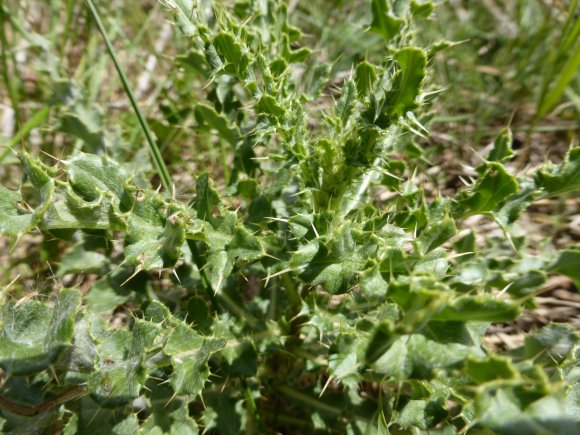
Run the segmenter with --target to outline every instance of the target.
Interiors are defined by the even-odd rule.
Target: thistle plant
[[[0,405],[5,432],[124,433],[411,433],[577,433],[579,383],[577,378],[578,334],[568,325],[552,324],[527,336],[521,348],[500,354],[483,347],[483,336],[491,323],[516,320],[551,274],[563,274],[579,286],[579,247],[534,252],[515,223],[533,201],[577,193],[580,188],[580,148],[571,148],[562,164],[548,164],[528,174],[513,174],[509,162],[515,155],[509,129],[502,130],[476,170],[478,177],[452,197],[427,194],[421,183],[417,137],[428,135],[429,66],[445,42],[426,47],[416,46],[417,23],[434,13],[432,2],[373,0],[370,30],[382,38],[385,50],[379,61],[358,61],[340,85],[332,84],[332,64],[318,63],[297,29],[289,24],[287,4],[276,0],[223,3],[188,0],[165,0],[164,5],[189,46],[188,58],[194,60],[206,87],[207,99],[191,103],[198,130],[208,132],[227,147],[227,178],[219,186],[208,173],[196,174],[195,195],[183,200],[170,190],[144,184],[125,164],[105,154],[77,152],[51,166],[25,151],[18,153],[27,184],[37,195],[36,206],[29,206],[23,193],[0,186],[0,233],[16,245],[24,234],[34,231],[69,242],[71,247],[61,260],[59,274],[95,272],[100,275],[87,293],[67,287],[46,299],[6,300],[1,312],[0,363],[4,374]],[[502,235],[482,239],[464,223],[472,215],[484,215],[501,227]],[[123,326],[109,324],[112,313],[127,306],[131,317]],[[389,191],[388,200],[377,200],[376,191]],[[161,284],[169,296],[151,290]]]

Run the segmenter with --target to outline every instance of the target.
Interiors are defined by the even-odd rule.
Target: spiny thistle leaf
[[[396,17],[391,14],[386,0],[373,0],[372,3],[373,20],[371,24],[371,30],[379,34],[388,42],[396,37],[404,23],[403,19]]]
[[[570,148],[563,163],[559,165],[553,165],[545,169],[538,171],[535,178],[536,184],[541,188],[549,195],[556,195],[568,192],[580,190],[580,147]]]
[[[33,299],[20,301],[11,301],[2,308],[0,320],[2,327],[2,332],[0,336],[0,365],[7,373],[15,375],[29,375],[45,370],[54,363],[62,351],[72,345],[75,317],[80,307],[81,292],[71,289],[66,289],[61,291],[52,303],[52,306]]]
[[[162,330],[160,326],[154,323],[137,320],[130,330],[97,330],[93,329],[96,341],[101,342],[96,346],[99,359],[96,369],[89,380],[88,386],[93,398],[102,405],[109,407],[119,406],[127,403],[138,396],[141,389],[147,379],[147,369],[145,365],[145,356],[154,349],[162,347],[159,341]]]
[[[461,193],[458,202],[459,206],[463,208],[467,214],[487,213],[492,212],[510,196],[518,190],[518,183],[516,179],[506,171],[504,166],[496,162],[484,164],[479,168],[481,175],[473,186],[468,190]]]
[[[367,258],[371,257],[377,248],[371,237],[366,244],[357,244],[365,238],[364,234],[348,227],[338,228],[331,240],[315,240],[299,248],[292,256],[289,267],[298,274],[303,281],[312,284],[320,284],[328,291],[335,294],[345,292],[351,288],[356,281],[359,270],[363,269]]]
[[[175,324],[175,330],[169,335],[167,343],[163,351],[172,359],[174,370],[170,377],[170,382],[177,394],[185,394],[195,396],[201,393],[210,375],[208,364],[209,359],[212,354],[222,349],[225,345],[225,340],[206,338],[198,334],[182,323],[179,322]]]
[[[488,157],[488,161],[495,161],[502,162],[510,159],[514,157],[515,153],[512,148],[513,137],[510,129],[505,127],[500,133],[494,140],[493,148]]]
[[[580,259],[580,250],[567,249],[561,251],[558,257],[554,263],[550,266],[550,270],[556,272],[560,273],[567,276],[572,279],[576,286],[580,286],[580,270],[578,266]]]

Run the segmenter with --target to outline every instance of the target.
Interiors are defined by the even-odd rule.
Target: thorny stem
[[[259,324],[258,320],[245,309],[241,306],[236,303],[233,299],[229,297],[226,292],[221,292],[217,295],[224,303],[229,309],[233,313],[244,319],[250,326],[254,328],[258,326]]]
[[[1,407],[15,414],[31,417],[47,411],[54,407],[62,404],[82,397],[88,394],[86,387],[78,386],[68,390],[53,398],[47,400],[36,406],[28,406],[12,402],[4,397],[0,396],[0,407]]]
[[[345,415],[345,411],[339,407],[330,405],[327,402],[297,390],[287,385],[280,385],[275,387],[277,391],[312,408],[337,416]],[[352,411],[346,412],[355,419],[365,422],[369,422],[368,418]]]
[[[266,433],[264,429],[262,421],[259,410],[253,397],[252,396],[251,391],[247,384],[246,380],[242,377],[241,381],[248,406],[255,421],[257,428],[254,428],[253,434],[257,431],[260,435],[262,435]]]
[[[333,415],[341,415],[343,412],[341,408],[330,405],[321,400],[299,391],[287,385],[279,385],[275,387],[277,391],[291,398],[299,401],[305,404],[321,411],[326,412]]]

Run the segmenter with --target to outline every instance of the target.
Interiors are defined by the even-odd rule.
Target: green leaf
[[[188,401],[180,397],[175,397],[173,389],[170,386],[157,383],[149,382],[146,387],[151,391],[149,398],[151,413],[148,418],[144,421],[141,429],[142,433],[151,434],[188,435],[197,435],[199,432],[197,424],[194,418],[189,415]]]
[[[529,205],[533,202],[537,194],[535,187],[527,187],[508,197],[504,204],[498,209],[492,212],[493,218],[504,231],[509,231],[511,225],[517,221],[523,211],[527,209]]]
[[[510,159],[514,157],[515,153],[512,148],[512,144],[513,140],[511,129],[507,128],[503,128],[495,139],[493,148],[488,157],[488,161],[493,161],[502,162]]]
[[[480,169],[483,173],[472,187],[460,194],[458,201],[459,205],[466,214],[473,214],[494,212],[499,205],[518,190],[518,184],[516,179],[506,171],[505,167],[502,164],[495,162],[484,164]]]
[[[253,342],[245,338],[245,340],[235,346],[227,347],[218,354],[223,358],[223,363],[221,366],[224,374],[229,377],[251,377],[256,375],[258,368],[258,354]]]
[[[431,1],[415,0],[411,0],[411,11],[413,16],[417,17],[421,17],[425,18],[430,16],[436,6]]]
[[[130,184],[130,177],[122,167],[107,157],[80,153],[63,162],[69,183],[56,183],[50,178],[55,171],[23,152],[21,158],[27,174],[33,185],[41,194],[41,202],[33,212],[20,215],[17,210],[18,194],[1,189],[5,195],[0,203],[0,232],[14,238],[19,237],[23,231],[29,231],[35,225],[45,230],[72,229],[126,230],[125,262],[140,269],[158,269],[172,266],[180,257],[186,234],[185,222],[189,219],[189,213],[183,205],[173,202],[167,205],[158,193],[148,189],[140,189]]]
[[[139,429],[139,422],[136,415],[126,408],[120,407],[110,409],[102,407],[95,402],[89,396],[73,402],[74,410],[76,412],[69,421],[65,429],[65,434],[91,433],[97,435],[106,435],[110,434],[119,435],[128,435],[138,433]]]
[[[233,146],[235,147],[241,135],[239,130],[236,125],[232,125],[224,115],[219,113],[212,107],[206,104],[198,103],[193,110],[197,121],[200,127],[204,127],[208,129],[214,129],[218,132],[219,136]]]
[[[124,303],[129,299],[130,291],[116,284],[109,278],[101,278],[92,285],[91,288],[85,298],[85,300],[88,310],[97,313],[102,313],[111,312]]]
[[[353,111],[356,100],[356,90],[354,82],[352,80],[348,80],[344,84],[341,97],[337,104],[335,109],[337,114],[341,121],[343,126],[347,126],[346,125]]]
[[[107,144],[106,132],[103,126],[103,115],[102,111],[98,106],[89,104],[85,96],[87,92],[76,84],[71,81],[65,80],[59,80],[55,86],[55,91],[52,98],[52,102],[58,105],[63,106],[59,114],[57,129],[78,139],[84,142],[84,149],[94,153],[103,152]]]
[[[207,238],[210,246],[209,254],[207,258],[207,264],[209,268],[209,273],[212,286],[215,292],[220,291],[231,273],[235,264],[239,262],[252,261],[260,258],[264,255],[264,251],[259,239],[250,233],[247,229],[240,225],[236,225],[233,229],[228,227],[229,223],[235,222],[235,214],[228,214],[223,222],[223,226],[214,231],[207,234]]]
[[[444,219],[435,223],[430,223],[428,227],[421,233],[417,241],[421,254],[424,255],[430,251],[438,247],[457,234],[457,230],[454,219],[446,216]]]
[[[0,234],[8,237],[13,240],[17,240],[25,233],[29,231],[34,227],[32,214],[24,212],[19,205],[21,198],[19,194],[3,187],[0,184]]]
[[[289,63],[296,63],[303,62],[309,57],[311,53],[310,49],[306,47],[302,47],[295,50],[291,49],[290,43],[290,39],[285,35],[283,38],[284,41],[282,53],[285,60]]]
[[[541,285],[545,283],[547,279],[546,274],[540,271],[536,270],[530,270],[519,277],[514,281],[512,281],[512,285],[507,290],[509,294],[517,298],[528,296],[536,291]]]
[[[256,111],[261,114],[270,115],[276,118],[283,118],[285,114],[284,108],[280,106],[277,100],[273,96],[269,95],[265,95],[256,103]]]
[[[468,358],[465,365],[465,373],[472,379],[479,384],[490,382],[497,380],[510,380],[517,379],[518,375],[515,367],[509,359],[492,355],[484,360],[480,360],[472,358]]]
[[[226,247],[226,251],[228,256],[232,262],[240,260],[245,261],[250,261],[255,260],[263,256],[264,252],[259,239],[250,233],[247,229],[239,225],[234,230],[233,237]]]
[[[364,348],[361,342],[357,338],[357,334],[347,333],[341,333],[336,339],[329,349],[328,368],[332,379],[336,379],[349,388],[355,388],[359,378],[359,370],[362,366],[362,360],[364,356]]]
[[[225,345],[225,340],[221,339],[206,338],[194,331],[185,324],[176,320],[174,329],[171,333],[163,350],[164,353],[171,357],[173,365],[173,372],[169,378],[172,386],[177,394],[185,394],[195,396],[201,393],[210,375],[208,364],[209,359],[212,354],[222,349]]]
[[[554,433],[565,435],[571,435],[577,433],[578,426],[571,416],[566,413],[560,400],[554,397],[548,396],[540,399],[523,409],[521,408],[517,397],[502,389],[480,394],[476,400],[476,406],[480,419],[480,424],[498,433],[509,435],[518,435],[523,433],[536,435]]]
[[[180,257],[181,249],[185,241],[185,212],[177,211],[168,217],[164,216],[163,203],[153,196],[146,193],[144,203],[139,206],[135,207],[135,213],[131,215],[126,239],[125,254],[125,261],[129,264],[137,266],[138,270],[142,269],[149,270],[173,266]]]
[[[323,64],[315,67],[312,74],[312,78],[309,83],[308,87],[304,93],[304,97],[307,101],[311,101],[319,97],[322,92],[327,85],[330,78],[330,74],[332,70],[331,64]]]
[[[399,307],[405,314],[405,318],[406,322],[412,324],[415,322],[419,324],[423,323],[428,320],[443,307],[450,295],[450,289],[443,283],[438,281],[432,276],[412,276],[408,278],[403,275],[399,279],[390,282],[389,292],[388,295]]]
[[[11,413],[3,410],[4,419],[3,433],[18,435],[22,435],[46,433],[46,429],[51,427],[58,421],[59,417],[57,410],[52,409],[34,416],[25,416]]]
[[[123,329],[104,329],[100,330],[94,329],[95,337],[99,342],[97,349],[99,359],[96,370],[91,376],[88,383],[89,390],[94,400],[101,405],[109,407],[121,406],[136,398],[147,380],[148,372],[145,362],[145,358],[148,352],[161,348],[163,335],[161,325],[141,320],[136,320],[131,330]]]
[[[533,334],[526,336],[524,349],[527,357],[552,365],[556,364],[564,360],[572,350],[579,342],[579,338],[578,334],[570,325],[562,324],[550,324],[541,329]]]
[[[580,288],[580,250],[570,249],[563,249],[559,254],[555,262],[548,267],[550,271],[564,275],[570,278],[574,283],[577,288]]]
[[[103,269],[107,263],[107,257],[103,254],[94,251],[86,250],[83,242],[75,245],[68,251],[64,254],[58,267],[57,275],[62,276],[71,273],[97,273]]]
[[[404,23],[403,19],[393,16],[390,11],[386,0],[372,0],[372,12],[373,18],[370,27],[372,31],[382,36],[386,42],[388,42],[396,37],[399,33]]]
[[[77,314],[74,325],[73,346],[67,347],[59,356],[59,358],[55,364],[55,369],[59,372],[68,372],[67,376],[71,381],[75,376],[73,373],[83,374],[81,378],[83,383],[86,380],[85,375],[91,372],[95,366],[95,359],[97,355],[97,350],[95,345],[91,336],[90,323],[86,315]]]
[[[195,297],[189,300],[187,310],[187,320],[195,330],[206,335],[208,333],[211,327],[213,320],[206,301],[201,298]]]
[[[359,97],[363,97],[367,95],[373,91],[375,83],[377,79],[377,75],[376,71],[375,66],[367,61],[357,64],[355,72],[355,79],[356,87]]]
[[[387,293],[388,284],[382,276],[379,268],[375,268],[373,267],[362,272],[359,283],[362,291],[369,297],[375,295],[379,296]]]
[[[230,434],[239,433],[242,429],[242,417],[245,417],[245,411],[241,407],[232,390],[227,390],[223,392],[215,391],[204,394],[204,401],[207,406],[202,415],[202,420],[206,429],[215,431],[217,433]]]
[[[379,359],[372,364],[373,369],[396,380],[403,380],[411,378],[430,379],[436,369],[451,369],[460,365],[473,350],[466,346],[455,343],[439,343],[428,339],[424,336],[419,334],[400,336]]]
[[[395,54],[394,59],[397,62],[401,69],[395,76],[392,87],[387,96],[387,102],[390,113],[394,116],[401,116],[417,107],[416,99],[419,95],[421,90],[421,86],[426,74],[426,57],[425,53],[422,49],[414,47],[409,47],[398,50]]]
[[[443,248],[437,248],[427,253],[424,257],[418,254],[403,259],[403,264],[407,267],[411,266],[414,273],[423,275],[428,274],[434,276],[443,277],[446,273],[449,266],[449,263],[447,259],[447,251]],[[408,271],[411,269],[405,269]]]
[[[458,321],[474,321],[503,322],[515,319],[520,313],[520,307],[509,300],[499,299],[492,295],[484,294],[475,296],[466,295],[456,298],[438,313],[434,315],[433,320]]]
[[[357,280],[358,272],[363,270],[368,257],[376,248],[372,240],[365,245],[358,245],[353,236],[357,237],[363,237],[362,233],[355,235],[353,230],[346,226],[338,229],[332,240],[324,243],[318,239],[302,246],[292,254],[290,261],[290,267],[306,283],[312,285],[320,284],[329,292],[334,294],[343,293],[349,290]]]
[[[71,345],[74,334],[74,321],[76,314],[80,307],[80,292],[72,289],[65,289],[60,291],[57,297],[52,303],[52,307],[47,304],[32,299],[19,302],[8,302],[2,309],[0,316],[2,327],[0,338],[0,365],[8,374],[17,375],[27,375],[39,372],[46,369],[55,362],[62,351]]]
[[[401,411],[397,413],[394,422],[403,428],[407,429],[415,427],[425,430],[435,426],[439,422],[443,420],[447,414],[443,406],[444,406],[443,400],[410,400]]]
[[[226,62],[226,68],[230,67],[235,73],[239,77],[245,78],[249,73],[250,69],[249,69],[252,62],[250,57],[245,53],[242,46],[234,35],[228,32],[221,32],[214,37],[213,40],[214,45],[218,53]]]
[[[171,3],[167,3],[169,8],[170,6],[174,13],[176,23],[181,31],[185,36],[193,36],[197,30],[196,26],[193,21],[192,11],[194,11],[194,0],[176,0]]]
[[[83,141],[91,152],[97,152],[104,149],[106,145],[104,133],[101,126],[102,116],[98,116],[98,109],[94,107],[89,109],[81,105],[72,107],[73,112],[63,114],[60,119],[59,131],[69,134]]]
[[[549,196],[575,191],[580,189],[580,147],[576,147],[570,149],[566,155],[564,162],[559,165],[553,165],[538,171],[535,176],[535,181],[538,187],[544,190]]]
[[[197,178],[196,183],[196,196],[193,204],[197,214],[198,218],[212,222],[212,218],[214,213],[214,210],[221,202],[218,194],[215,190],[208,174],[204,173]]]
[[[229,259],[226,251],[221,250],[212,253],[208,256],[207,263],[210,271],[209,274],[212,287],[216,292],[220,291],[223,286],[233,267],[233,263]]]
[[[129,177],[119,164],[105,156],[99,156],[92,154],[80,153],[72,158],[63,162],[66,170],[71,187],[87,201],[93,201],[100,197],[106,192],[110,192],[119,198],[123,195],[125,182]]]

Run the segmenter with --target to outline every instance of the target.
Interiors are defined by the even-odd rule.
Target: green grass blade
[[[15,115],[16,121],[19,122],[21,121],[18,87],[16,82],[17,78],[16,63],[13,55],[10,57],[13,64],[13,72],[11,76],[8,66],[8,54],[10,50],[5,30],[5,22],[9,22],[8,17],[9,12],[4,9],[3,5],[0,5],[0,63],[3,80],[7,90]],[[10,80],[12,76],[14,80]]]
[[[547,114],[557,103],[563,94],[565,90],[574,77],[578,73],[580,66],[580,41],[574,48],[574,50],[564,65],[561,72],[558,77],[554,86],[543,99],[538,111],[537,118],[540,118]]]
[[[573,0],[568,9],[568,16],[564,25],[557,50],[553,50],[550,55],[551,58],[547,63],[550,69],[550,73],[544,76],[544,80],[540,96],[536,117],[536,121],[546,115],[558,102],[577,72],[580,65],[580,43],[578,43],[578,36],[580,33],[580,18],[576,17],[576,12],[578,0]],[[556,78],[556,72],[561,61],[565,61],[558,76]],[[555,82],[550,90],[550,83]]]
[[[121,80],[124,89],[128,97],[133,108],[150,149],[151,154],[163,186],[170,193],[172,189],[172,184],[169,172],[162,158],[161,154],[148,125],[144,115],[136,101],[135,97],[131,89],[127,78],[121,67],[110,40],[97,10],[92,0],[85,0],[98,28],[103,37],[108,52],[113,62]]]
[[[5,146],[4,144],[5,150],[0,152],[0,162],[2,162],[6,156],[12,151],[15,146],[24,141],[24,140],[30,133],[34,129],[39,127],[43,125],[47,122],[49,115],[50,109],[47,105],[33,115],[21,126],[19,130]]]

